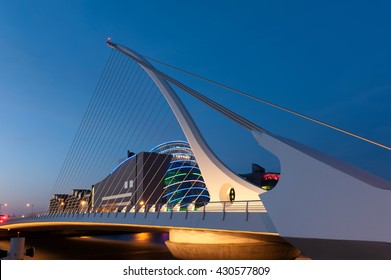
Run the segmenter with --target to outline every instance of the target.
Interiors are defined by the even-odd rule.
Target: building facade
[[[257,164],[252,164],[252,172],[247,174],[240,174],[239,176],[255,185],[260,187],[265,190],[270,190],[274,188],[277,184],[279,180],[280,176],[280,174],[275,172],[266,172],[265,169]]]
[[[97,212],[128,211],[134,207],[136,210],[145,205],[161,204],[162,191],[164,186],[163,180],[171,158],[171,155],[143,152],[138,154],[130,156],[116,167],[108,177],[92,186],[93,200],[92,208]]]
[[[169,167],[166,172],[164,179],[164,192],[162,198],[162,202],[167,204],[167,206],[171,207],[178,205],[181,207],[185,207],[193,203],[197,206],[202,206],[210,201],[210,197],[200,170],[198,166],[193,153],[188,143],[184,141],[171,141],[158,145],[150,151],[152,152],[169,155],[172,157]]]
[[[91,211],[91,202],[92,204],[91,190],[87,189],[73,189],[71,194],[54,194],[52,199],[50,200],[49,209],[49,213],[76,213],[87,212]]]
[[[135,154],[128,151],[128,157],[124,160],[103,180],[93,185],[90,190],[80,189],[74,189],[71,194],[55,194],[50,201],[49,212],[54,213],[91,212],[117,212],[138,211],[143,207],[149,207],[166,204],[170,207],[178,206],[183,207],[193,204],[197,207],[202,206],[209,202],[210,197],[203,178],[192,151],[188,143],[184,141],[171,141],[157,146],[149,152],[143,152]]]

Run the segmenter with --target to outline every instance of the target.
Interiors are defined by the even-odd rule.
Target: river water
[[[89,235],[66,237],[50,236],[40,236],[26,237],[26,248],[34,246],[36,250],[36,255],[32,258],[25,256],[25,260],[31,259],[36,260],[147,260],[164,259],[166,260],[175,259],[169,251],[164,242],[168,239],[168,233],[144,232],[139,233],[133,233],[105,235]],[[9,239],[0,240],[0,249],[9,250]]]

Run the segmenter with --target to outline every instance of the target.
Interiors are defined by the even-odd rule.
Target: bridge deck
[[[240,205],[220,203],[212,203],[195,211],[186,210],[182,211],[171,209],[171,211],[146,212],[142,211],[121,213],[117,212],[95,213],[69,213],[47,214],[39,214],[11,219],[1,225],[0,229],[38,229],[42,228],[55,227],[59,228],[72,226],[90,228],[101,228],[105,227],[122,228],[152,229],[165,231],[174,228],[182,228],[201,229],[225,231],[248,232],[264,234],[278,234],[261,202],[251,203],[247,202]]]

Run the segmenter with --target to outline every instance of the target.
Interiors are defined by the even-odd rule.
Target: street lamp
[[[27,207],[31,207],[31,214],[33,214],[34,204],[28,203],[26,205]]]
[[[0,215],[1,213],[1,207],[7,207],[7,203],[2,204],[4,203],[0,203]]]

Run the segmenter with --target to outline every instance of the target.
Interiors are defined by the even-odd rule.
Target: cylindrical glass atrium
[[[195,202],[195,206],[202,206],[210,201],[210,197],[203,178],[192,151],[188,143],[184,141],[171,141],[158,145],[149,152],[172,155],[172,159],[169,167],[164,179],[164,192],[161,200],[170,207],[172,207],[178,204],[181,208]]]

